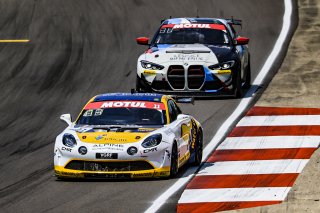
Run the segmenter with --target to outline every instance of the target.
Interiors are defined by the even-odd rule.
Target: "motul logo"
[[[101,108],[107,108],[124,107],[129,107],[142,108],[146,108],[145,102],[128,102],[124,101],[122,102],[104,102],[101,106]]]
[[[104,102],[93,102],[86,105],[85,108],[86,110],[91,109],[110,108],[146,108],[160,110],[164,110],[166,109],[164,104],[162,103],[157,102],[139,101],[106,101]]]
[[[174,29],[185,28],[211,28],[209,24],[181,24],[177,25],[174,25],[173,29],[174,27]]]

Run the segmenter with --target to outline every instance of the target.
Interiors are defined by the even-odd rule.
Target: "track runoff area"
[[[309,160],[314,151],[319,147],[320,137],[320,109],[288,108],[253,107],[239,122],[235,128],[221,144],[227,130],[249,105],[253,101],[253,97],[257,89],[261,84],[278,56],[287,38],[291,26],[292,4],[291,0],[284,0],[285,9],[283,20],[282,29],[271,53],[253,83],[256,87],[251,87],[230,117],[223,124],[204,150],[204,163],[196,175],[197,168],[189,168],[182,177],[166,191],[157,198],[145,212],[157,212],[170,196],[188,183],[178,202],[177,209],[178,213],[191,212],[210,212],[232,210],[280,203],[285,199],[294,182]]]

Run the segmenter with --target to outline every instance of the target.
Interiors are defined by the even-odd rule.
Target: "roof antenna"
[[[197,13],[196,17],[199,18],[199,11],[197,7]]]

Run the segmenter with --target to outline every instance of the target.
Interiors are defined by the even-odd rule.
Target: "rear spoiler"
[[[242,20],[236,19],[235,20],[232,16],[231,19],[226,19],[227,23],[232,25],[241,26],[241,30],[242,28]]]

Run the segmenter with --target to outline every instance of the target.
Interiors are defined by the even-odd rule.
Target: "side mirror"
[[[71,124],[72,126],[71,115],[69,114],[63,114],[60,116],[60,120],[61,120],[67,123],[69,127]]]
[[[250,39],[245,37],[239,37],[235,39],[235,44],[238,45],[247,45],[248,44]]]
[[[177,116],[177,120],[182,120],[188,118],[188,115],[184,114],[180,114]]]
[[[149,38],[145,37],[140,37],[136,39],[137,44],[142,45],[149,45]]]

